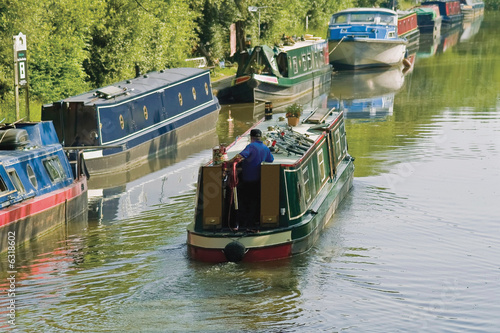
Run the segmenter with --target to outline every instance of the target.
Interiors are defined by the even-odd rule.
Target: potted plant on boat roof
[[[298,104],[299,103],[295,103],[291,105],[290,105],[285,109],[286,113],[286,116],[288,120],[288,124],[291,126],[297,126],[299,122],[303,109],[302,105]]]

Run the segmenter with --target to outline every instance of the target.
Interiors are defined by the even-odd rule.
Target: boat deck
[[[274,159],[273,164],[281,164],[290,165],[295,163],[303,156],[316,140],[322,136],[324,127],[330,125],[340,113],[332,109],[317,108],[319,109],[303,110],[300,124],[291,128],[288,124],[284,113],[274,113],[272,120],[263,120],[253,127],[262,130],[262,140],[270,147],[275,139],[277,148],[273,153]],[[228,160],[235,156],[245,148],[250,142],[249,130],[238,138],[235,142],[227,148]],[[284,136],[279,134],[284,132]]]

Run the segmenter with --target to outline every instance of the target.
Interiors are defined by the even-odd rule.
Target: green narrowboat
[[[273,163],[261,163],[260,191],[258,220],[250,226],[242,225],[238,219],[238,209],[246,203],[238,199],[238,166],[228,161],[242,151],[249,142],[248,131],[229,146],[221,148],[227,155],[226,161],[221,161],[215,156],[222,156],[214,153],[214,160],[200,168],[196,198],[195,217],[187,229],[187,240],[189,256],[194,260],[214,263],[230,261],[235,262],[241,261],[250,262],[283,259],[310,249],[344,197],[352,186],[354,169],[353,158],[348,154],[343,112],[338,112],[333,109],[319,108],[303,111],[298,125],[294,126],[287,125],[285,113],[273,115],[274,119],[260,121],[253,128],[261,129],[262,139],[270,148],[274,158]]]
[[[255,46],[239,54],[237,73],[230,89],[231,98],[236,102],[251,103],[257,100],[274,102],[283,101],[292,101],[331,80],[331,69],[328,58],[328,45],[327,41],[318,37],[308,36],[296,41],[291,38],[283,38],[282,45],[272,48],[266,45]]]

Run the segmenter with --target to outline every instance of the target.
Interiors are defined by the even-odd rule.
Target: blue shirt
[[[254,141],[246,146],[244,150],[240,154],[244,159],[242,163],[242,180],[246,182],[252,182],[260,180],[260,166],[262,162],[273,162],[274,158],[269,149],[262,141]]]

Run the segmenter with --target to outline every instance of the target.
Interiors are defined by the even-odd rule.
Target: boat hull
[[[214,107],[206,112],[202,116],[197,112],[190,117],[169,123],[161,124],[153,133],[149,134],[149,138],[138,138],[127,141],[127,145],[132,147],[125,150],[115,149],[98,150],[85,152],[84,155],[87,167],[92,176],[89,181],[89,188],[102,188],[101,179],[114,174],[126,172],[132,168],[137,168],[148,163],[160,155],[167,154],[192,141],[205,134],[213,131],[217,122],[220,108]],[[139,142],[135,146],[135,141]]]
[[[303,76],[302,78],[296,78],[292,80],[288,79],[277,79],[279,78],[255,74],[245,82],[239,84],[235,84],[232,88],[232,94],[234,101],[241,103],[252,103],[256,101],[289,102],[297,99],[307,94],[321,86],[331,81],[331,68],[327,66],[321,69]],[[281,83],[286,80],[290,82]]]
[[[247,262],[268,261],[282,259],[308,251],[314,244],[320,235],[323,229],[331,218],[340,203],[345,197],[352,186],[354,167],[352,161],[348,160],[335,183],[328,183],[318,197],[324,198],[311,213],[300,223],[291,227],[266,232],[252,233],[236,233],[220,234],[195,232],[192,226],[188,227],[187,243],[189,256],[194,260],[206,262],[217,263],[228,261],[227,248],[229,244],[239,243],[245,251],[242,261]]]
[[[355,68],[378,67],[387,67],[399,64],[402,62],[405,56],[407,42],[404,40],[380,40],[361,38],[350,38],[342,40],[329,40],[330,63],[336,68]]]
[[[87,213],[87,181],[86,177],[82,176],[77,180],[75,180],[71,186],[30,199],[4,209],[0,211],[0,252],[6,251],[9,246],[9,241],[15,239],[15,246],[18,246],[27,241],[43,234],[63,223],[71,221]]]

